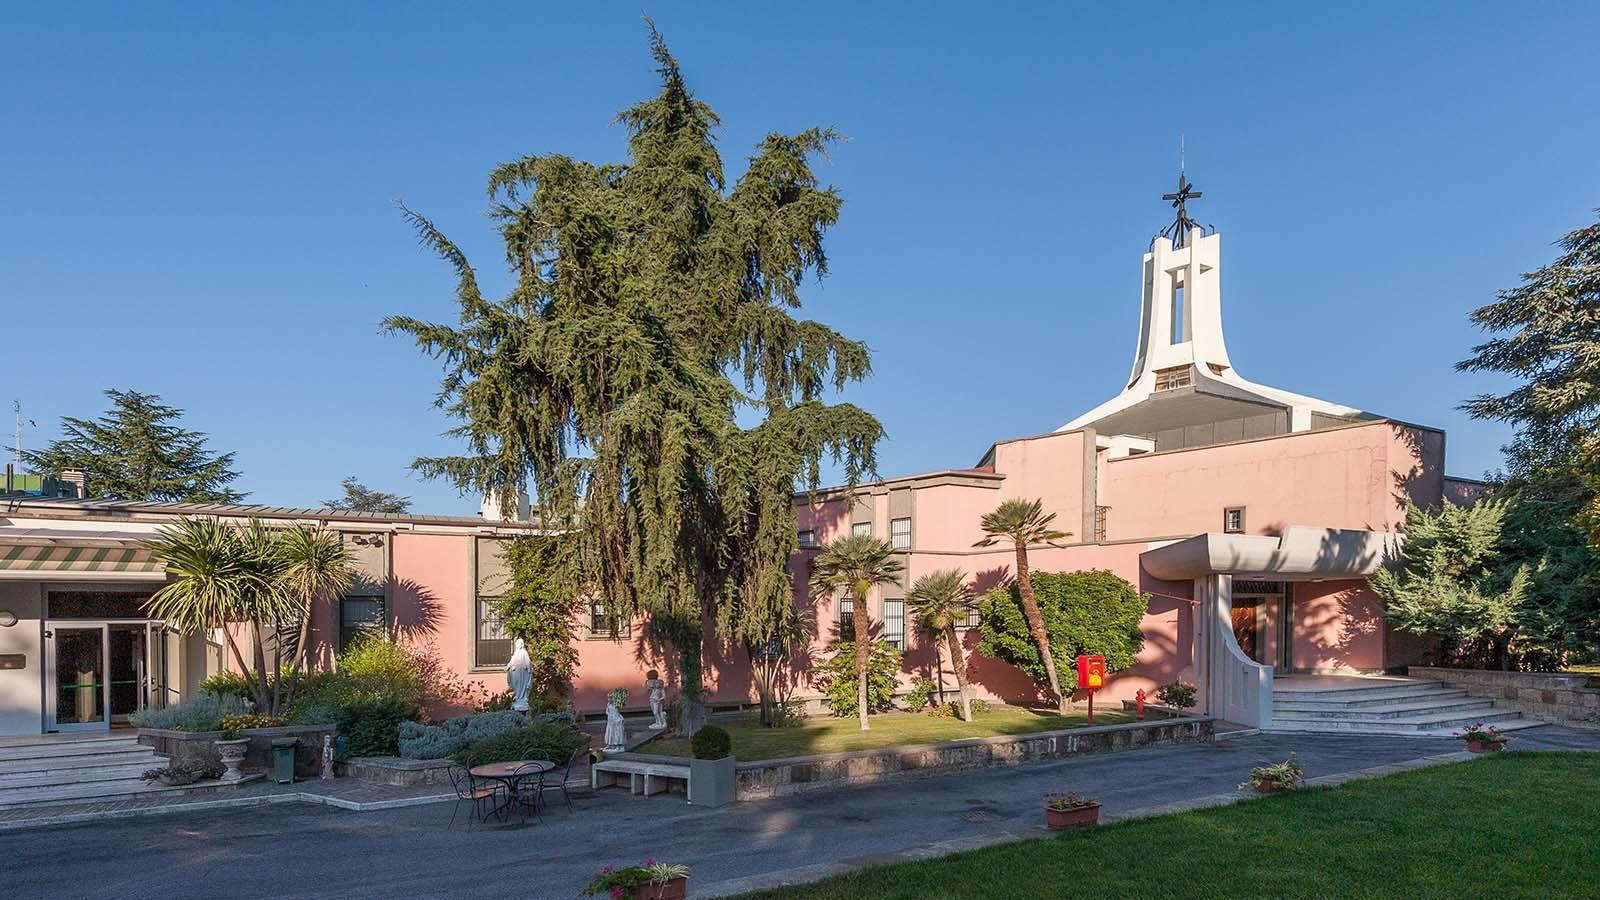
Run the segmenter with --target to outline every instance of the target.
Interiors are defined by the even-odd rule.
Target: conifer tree
[[[103,393],[112,400],[112,408],[96,420],[62,417],[62,431],[67,435],[40,451],[23,451],[24,460],[40,473],[57,474],[68,468],[80,468],[87,474],[89,496],[134,500],[203,503],[237,503],[247,496],[228,487],[237,477],[233,452],[216,454],[206,446],[207,435],[179,426],[183,410],[164,404],[157,395],[111,389]]]
[[[343,497],[323,500],[325,507],[329,509],[388,514],[404,514],[410,511],[411,497],[389,492],[370,489],[351,476],[344,479],[341,483]]]
[[[619,114],[629,136],[626,163],[592,163],[557,154],[529,156],[499,166],[489,177],[488,192],[514,285],[502,300],[486,299],[466,255],[425,216],[405,210],[424,243],[454,267],[461,318],[457,327],[392,316],[385,327],[413,337],[424,351],[447,362],[439,403],[459,424],[450,432],[466,442],[465,454],[416,460],[415,470],[473,492],[509,497],[531,481],[543,522],[574,533],[576,577],[618,614],[646,613],[650,635],[676,649],[690,726],[701,690],[702,627],[714,615],[724,637],[754,647],[788,630],[796,613],[786,566],[797,545],[793,495],[798,486],[816,486],[824,457],[841,462],[849,483],[874,470],[874,447],[882,432],[876,418],[851,404],[827,402],[828,395],[869,374],[868,348],[817,322],[796,318],[803,278],[826,273],[823,235],[838,220],[838,192],[820,185],[811,163],[838,139],[830,129],[767,135],[730,188],[713,136],[720,119],[688,89],[681,69],[651,24],[650,44],[661,81],[661,93]]]

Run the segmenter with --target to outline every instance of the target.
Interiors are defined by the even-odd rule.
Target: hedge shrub
[[[250,704],[239,696],[201,692],[178,703],[159,709],[147,709],[130,715],[130,724],[137,727],[203,732],[220,730],[223,718],[250,712]]]
[[[691,739],[692,751],[695,758],[705,760],[716,760],[732,755],[732,738],[726,730],[716,725],[705,725],[695,732]]]
[[[496,711],[457,717],[432,725],[406,721],[399,726],[398,747],[400,756],[411,759],[438,759],[447,758],[468,747],[520,727],[527,727],[531,723],[528,715],[513,711]]]
[[[1108,570],[1089,570],[1066,573],[1037,572],[1032,575],[1033,590],[1048,634],[1056,666],[1064,681],[1069,680],[1079,655],[1104,655],[1108,673],[1131,667],[1144,642],[1140,623],[1147,609],[1148,597],[1139,593],[1133,585]],[[978,652],[1016,665],[1041,685],[1048,681],[1044,665],[1027,626],[1016,583],[988,591],[980,598],[981,632]]]
[[[855,651],[853,642],[841,641],[835,645],[835,655],[820,666],[814,679],[824,694],[824,703],[834,716],[849,717],[858,715],[858,687],[855,666]],[[881,640],[872,641],[867,681],[869,712],[891,709],[901,665],[901,653]]]
[[[542,753],[557,764],[563,763],[584,741],[585,737],[582,732],[562,722],[538,722],[531,725],[517,728],[487,739],[457,752],[451,757],[458,763],[470,767],[488,763],[513,761],[533,758]]]

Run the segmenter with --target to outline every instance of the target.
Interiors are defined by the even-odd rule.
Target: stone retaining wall
[[[374,783],[402,786],[426,785],[450,785],[449,770],[456,765],[451,759],[416,760],[397,757],[365,757],[351,759],[341,764],[341,774]]]
[[[737,800],[752,800],[923,775],[941,775],[959,771],[1168,744],[1208,742],[1213,738],[1215,720],[1205,716],[1116,725],[1089,727],[1022,735],[965,739],[949,742],[741,763],[737,764]]]
[[[1497,707],[1515,710],[1531,718],[1558,723],[1583,722],[1600,725],[1600,688],[1589,687],[1590,676],[1580,674],[1540,673],[1411,666],[1408,670],[1409,677],[1447,682],[1466,691],[1469,696],[1492,699]]]
[[[301,740],[296,752],[295,774],[300,777],[314,777],[320,774],[322,738],[323,734],[336,735],[338,729],[332,725],[292,725],[288,726],[244,730],[240,735],[251,739],[242,769],[247,772],[270,771],[273,765],[271,741],[278,738],[293,737]],[[222,731],[192,732],[166,729],[138,728],[138,743],[154,748],[155,753],[166,757],[173,763],[189,760],[200,761],[213,766],[221,766],[220,759],[213,742],[222,739]]]

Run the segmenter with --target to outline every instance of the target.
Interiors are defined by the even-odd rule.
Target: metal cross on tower
[[[1195,190],[1193,185],[1188,182],[1181,166],[1177,192],[1162,195],[1162,200],[1171,201],[1171,205],[1177,212],[1176,220],[1158,234],[1167,237],[1171,240],[1175,249],[1185,246],[1190,229],[1200,227],[1198,223],[1187,216],[1186,207],[1187,202],[1201,198],[1202,192]]]

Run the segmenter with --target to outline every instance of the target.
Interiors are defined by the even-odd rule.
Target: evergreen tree
[[[1507,421],[1518,428],[1517,439],[1509,449],[1514,471],[1563,457],[1576,448],[1589,448],[1600,429],[1600,226],[1599,222],[1571,232],[1556,242],[1563,252],[1549,265],[1523,275],[1521,285],[1499,292],[1495,302],[1472,311],[1470,320],[1488,332],[1503,334],[1473,348],[1474,356],[1457,364],[1458,370],[1495,372],[1512,376],[1521,383],[1505,394],[1482,394],[1463,406],[1475,417]]]
[[[1448,661],[1475,657],[1489,660],[1495,668],[1507,668],[1529,577],[1525,567],[1508,571],[1501,563],[1499,553],[1506,515],[1505,501],[1487,498],[1465,507],[1446,502],[1437,513],[1409,505],[1401,565],[1381,568],[1370,579],[1371,588],[1385,600],[1385,617],[1395,628],[1414,633],[1440,636],[1445,643],[1441,653]]]
[[[342,498],[323,500],[326,508],[330,509],[399,515],[410,511],[411,497],[369,489],[352,476],[343,480],[341,484],[344,494]]]
[[[111,389],[104,392],[112,401],[112,409],[94,421],[63,416],[62,429],[66,436],[40,451],[24,451],[24,460],[38,472],[56,474],[68,468],[79,468],[87,473],[89,496],[135,500],[202,503],[237,503],[247,496],[228,487],[238,476],[233,467],[234,453],[214,454],[206,445],[207,435],[178,425],[184,411],[164,404],[157,395]]]
[[[1600,226],[1600,222],[1570,232],[1555,243],[1561,251],[1554,262],[1522,277],[1521,285],[1498,293],[1496,301],[1471,313],[1475,324],[1498,336],[1474,348],[1474,356],[1457,364],[1460,370],[1493,372],[1513,376],[1519,383],[1505,394],[1483,394],[1464,405],[1475,417],[1510,422],[1518,431],[1507,449],[1510,477],[1497,486],[1496,495],[1506,503],[1500,563],[1509,572],[1527,572],[1527,586],[1516,615],[1517,644],[1525,650],[1508,664],[1546,668],[1558,665],[1572,652],[1591,657],[1600,646]]]
[[[793,493],[798,486],[815,487],[824,455],[842,463],[849,483],[872,471],[881,425],[863,410],[823,399],[869,373],[868,348],[819,323],[794,317],[804,276],[826,273],[823,235],[837,220],[841,198],[819,184],[810,163],[838,138],[824,129],[766,136],[731,190],[712,136],[720,121],[688,88],[677,63],[652,25],[651,44],[662,92],[619,115],[629,134],[627,163],[598,164],[551,153],[500,165],[489,177],[488,192],[515,285],[501,301],[485,299],[465,254],[426,218],[406,209],[423,242],[454,267],[461,323],[454,327],[394,316],[385,324],[448,363],[439,403],[459,424],[450,431],[468,445],[464,455],[417,459],[414,469],[469,491],[509,497],[531,480],[544,523],[571,529],[578,543],[569,557],[578,577],[611,611],[648,613],[650,634],[677,650],[688,726],[699,709],[703,623],[713,610],[724,637],[755,647],[786,628],[795,613],[786,567],[797,546]]]

